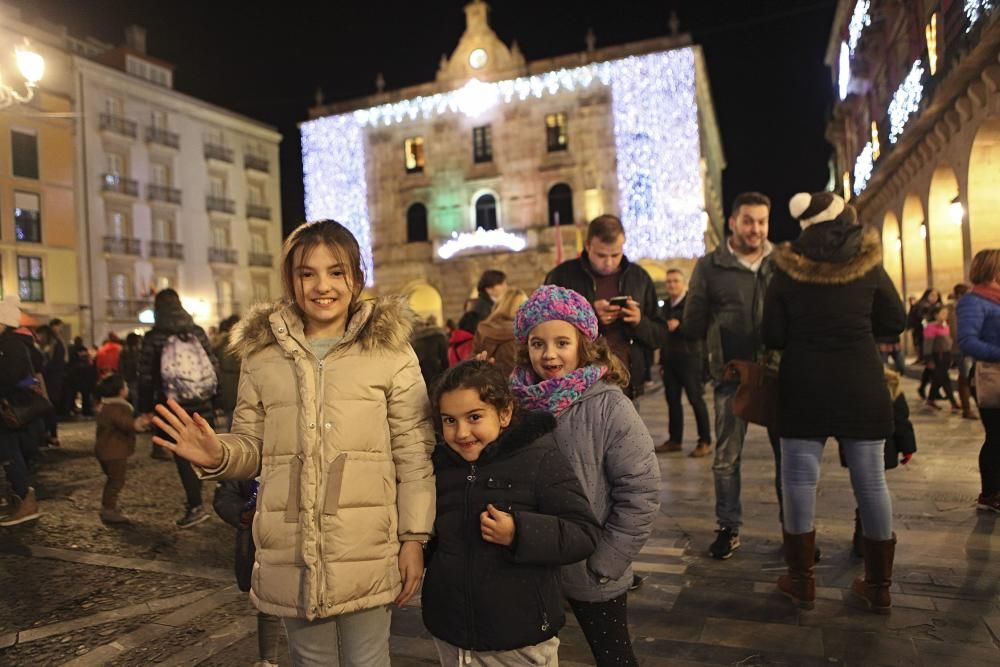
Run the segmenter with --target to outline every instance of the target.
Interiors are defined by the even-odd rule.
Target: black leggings
[[[637,667],[638,663],[632,649],[627,622],[627,592],[611,600],[603,602],[588,602],[572,600],[568,601],[592,651],[597,667]]]
[[[1000,408],[980,408],[980,414],[985,430],[985,440],[979,455],[979,465],[982,487],[982,494],[988,497],[1000,493]]]

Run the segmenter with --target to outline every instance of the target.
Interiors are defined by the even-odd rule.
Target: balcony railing
[[[271,253],[251,252],[248,255],[248,263],[251,266],[266,267],[273,267],[273,257]]]
[[[206,199],[206,207],[209,212],[220,212],[230,214],[235,213],[235,201],[231,199],[209,195]]]
[[[179,135],[163,128],[149,126],[146,129],[146,140],[147,142],[175,149],[179,149]]]
[[[150,201],[159,201],[174,204],[181,204],[181,193],[180,189],[175,188],[168,186],[156,184],[147,184],[147,196]]]
[[[237,250],[232,248],[228,248],[208,247],[208,260],[213,263],[236,264],[238,263],[237,254]]]
[[[134,197],[138,197],[138,183],[136,180],[114,174],[104,174],[102,178],[102,190],[105,192],[115,193]]]
[[[103,240],[103,246],[104,252],[112,254],[137,256],[141,256],[141,243],[139,239],[126,237],[105,236]]]
[[[152,307],[152,300],[148,299],[108,299],[106,303],[108,315],[111,319],[122,320],[136,320],[141,312]]]
[[[234,153],[233,149],[225,145],[210,143],[204,143],[204,154],[206,158],[230,163],[234,163]]]
[[[183,259],[183,244],[170,241],[162,241],[152,240],[149,245],[151,257],[177,259]]]
[[[101,113],[99,121],[99,126],[101,131],[108,131],[123,136],[133,138],[137,137],[137,123],[126,118],[106,113]]]
[[[251,203],[247,203],[246,210],[247,217],[250,217],[265,220],[271,220],[271,208],[268,206]]]
[[[269,172],[269,162],[268,158],[250,153],[246,153],[244,156],[244,165],[246,169],[251,169],[262,172],[267,173]]]

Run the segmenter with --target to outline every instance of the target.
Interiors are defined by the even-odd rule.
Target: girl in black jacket
[[[484,361],[468,361],[449,370],[437,384],[432,404],[439,415],[444,444],[438,446],[433,456],[437,491],[437,516],[422,595],[423,618],[437,645],[442,665],[481,664],[477,652],[490,651],[490,664],[556,664],[558,650],[558,633],[565,621],[557,575],[559,566],[584,560],[594,551],[601,528],[569,463],[555,446],[535,442],[555,427],[555,419],[547,413],[514,414],[515,402],[505,377],[491,364]]]

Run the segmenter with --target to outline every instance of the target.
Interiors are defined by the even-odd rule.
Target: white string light
[[[909,73],[894,93],[888,109],[890,124],[889,141],[894,144],[902,134],[911,115],[918,111],[923,91],[923,85],[921,81],[924,71],[921,61],[917,60],[913,64]]]
[[[994,0],[965,0],[964,12],[968,20],[968,24],[965,31],[970,32],[978,21],[985,15],[994,9]]]
[[[473,233],[452,233],[452,238],[440,246],[437,252],[439,257],[447,260],[462,251],[472,249],[496,249],[501,248],[516,252],[524,249],[527,243],[524,237],[500,229],[486,230],[478,227]]]
[[[853,56],[865,28],[871,26],[870,5],[870,0],[860,0],[855,6],[848,28],[848,42],[850,50],[850,54]]]
[[[842,42],[840,51],[838,71],[838,87],[840,99],[843,100],[847,97],[849,90],[851,73],[850,68],[850,57],[849,48],[846,42]]]
[[[865,189],[873,171],[874,161],[874,148],[871,141],[869,141],[859,155],[856,161],[854,172],[854,191],[855,195],[859,195]]]

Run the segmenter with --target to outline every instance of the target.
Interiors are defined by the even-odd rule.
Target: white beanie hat
[[[15,328],[20,325],[21,312],[20,309],[20,298],[15,295],[5,297],[0,303],[0,325],[3,325]]]
[[[805,229],[811,225],[835,220],[844,224],[854,224],[857,219],[856,212],[852,206],[848,205],[840,195],[830,192],[821,192],[812,194],[803,192],[794,195],[789,202],[789,208],[791,215],[799,221],[801,228]]]

